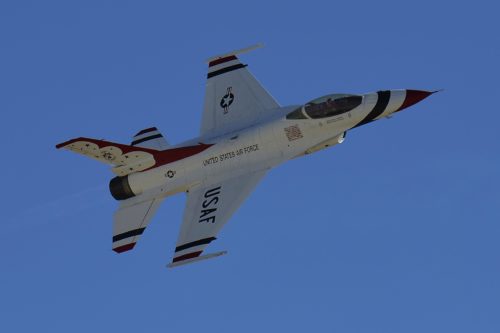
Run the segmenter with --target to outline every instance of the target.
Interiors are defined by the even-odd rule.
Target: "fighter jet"
[[[172,261],[167,267],[173,267],[223,255],[226,251],[202,255],[207,246],[215,240],[220,231],[269,170],[288,160],[312,153],[342,143],[348,131],[380,119],[388,117],[419,102],[435,92],[419,90],[385,90],[364,94],[334,93],[314,99],[302,105],[281,106],[262,86],[239,59],[239,55],[260,46],[258,45],[209,58],[203,113],[199,137],[172,146],[155,126],[141,130],[133,136],[130,144],[122,144],[104,140],[80,137],[58,144],[55,148],[63,148],[86,156],[111,166],[116,177],[111,180],[109,186],[111,194],[120,204],[113,218],[112,248],[115,252],[122,253],[133,249],[160,205],[166,197],[182,192],[188,194],[185,209]]]

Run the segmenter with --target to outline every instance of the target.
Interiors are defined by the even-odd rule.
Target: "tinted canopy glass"
[[[349,111],[359,106],[362,102],[362,96],[355,95],[337,94],[327,95],[311,101],[305,105],[304,110],[307,115],[313,119],[330,117],[344,113]]]

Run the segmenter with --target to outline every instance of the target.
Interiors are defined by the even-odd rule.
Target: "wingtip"
[[[78,138],[71,139],[61,143],[55,145],[55,148],[58,149],[62,148],[72,143],[82,140],[86,139],[82,137],[78,137]]]
[[[225,53],[219,55],[213,56],[207,59],[206,58],[206,63],[210,63],[219,59],[225,58],[229,57],[234,56],[252,51],[256,49],[264,47],[264,43],[258,43],[244,48],[235,50]]]
[[[66,141],[55,145],[55,148],[58,149],[62,148],[71,143],[75,141],[75,139],[70,139],[72,140],[68,140]]]
[[[256,49],[257,48],[261,48],[265,47],[265,44],[261,42],[258,42],[260,43],[256,43],[253,47]]]
[[[114,248],[113,247],[113,251],[117,253],[121,253],[132,250],[135,247],[136,243],[135,242],[128,244],[124,245]]]
[[[213,258],[221,256],[227,254],[227,251],[221,251],[201,256],[199,255],[203,251],[199,251],[199,253],[197,252],[190,254],[182,256],[182,257],[186,257],[182,259],[178,259],[174,258],[172,262],[168,264],[167,263],[167,268],[173,268],[191,263]],[[192,255],[196,253],[196,255],[192,256]],[[181,257],[176,257],[179,258]]]

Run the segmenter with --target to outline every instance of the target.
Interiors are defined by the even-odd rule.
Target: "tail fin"
[[[170,146],[166,139],[163,136],[155,126],[150,128],[144,129],[135,134],[132,141],[131,145],[134,146],[153,149],[158,150],[166,150]]]

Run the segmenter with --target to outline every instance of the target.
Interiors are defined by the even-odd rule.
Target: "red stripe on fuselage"
[[[191,146],[176,148],[171,149],[163,151],[156,151],[156,154],[153,154],[155,158],[156,163],[154,167],[160,166],[180,160],[197,154],[213,146],[213,144],[205,144],[201,143],[195,146]]]

